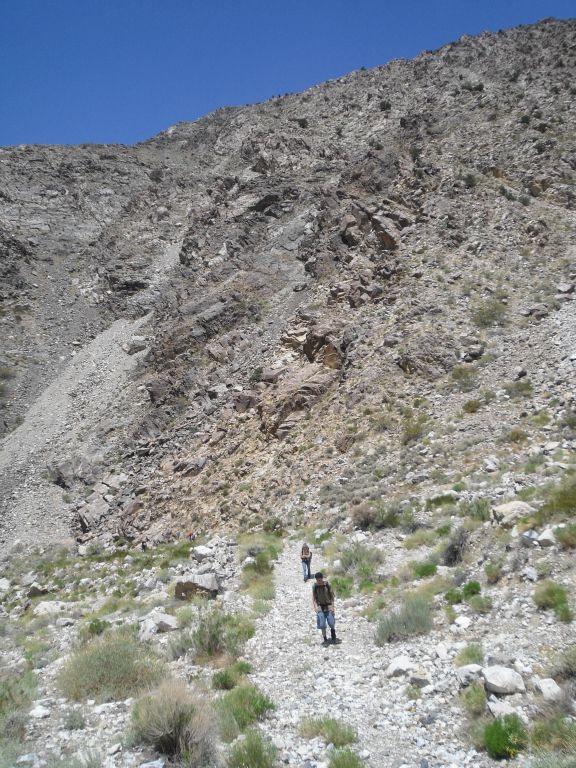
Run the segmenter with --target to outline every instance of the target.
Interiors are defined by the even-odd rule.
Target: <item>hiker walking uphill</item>
[[[304,579],[304,582],[312,578],[311,569],[311,564],[312,554],[309,546],[307,543],[303,543],[301,550],[301,560]]]
[[[317,621],[317,628],[322,631],[324,647],[325,646],[342,642],[337,639],[335,629],[335,615],[334,594],[331,586],[327,580],[325,580],[322,572],[317,572],[314,577],[315,581],[312,589],[313,603],[313,607],[316,613]],[[329,626],[331,634],[331,640],[327,638],[326,626]]]

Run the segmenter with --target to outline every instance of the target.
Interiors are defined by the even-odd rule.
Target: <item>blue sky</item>
[[[0,146],[24,143],[132,143],[147,138],[179,121],[194,119],[221,106],[259,101],[281,93],[297,91],[364,66],[377,66],[395,58],[411,57],[425,49],[434,49],[461,36],[533,22],[544,17],[568,18],[575,15],[574,0],[330,0],[73,0],[0,0]]]

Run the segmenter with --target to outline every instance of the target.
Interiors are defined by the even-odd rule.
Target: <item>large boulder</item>
[[[535,512],[534,508],[525,502],[517,500],[515,500],[493,507],[491,511],[491,518],[493,522],[498,524],[503,527],[507,528],[511,528],[520,518],[528,516]]]
[[[175,598],[179,600],[188,600],[197,595],[213,599],[217,596],[219,589],[218,577],[213,573],[205,573],[207,574],[187,575],[184,580],[176,582],[175,589]]]
[[[486,690],[497,694],[510,695],[516,693],[523,693],[526,689],[523,679],[519,673],[512,669],[498,665],[485,667],[482,670]]]

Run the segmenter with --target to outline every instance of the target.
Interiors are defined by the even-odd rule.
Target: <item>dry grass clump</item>
[[[125,631],[118,631],[97,638],[73,653],[60,673],[59,684],[65,696],[74,700],[84,700],[92,697],[101,700],[119,700],[138,692],[157,683],[164,674],[164,665],[132,634]]]
[[[341,747],[356,742],[358,738],[355,729],[351,726],[339,720],[332,718],[325,717],[323,718],[307,718],[302,721],[300,728],[300,734],[306,738],[322,738],[327,744],[331,744],[335,747]]]
[[[184,760],[186,766],[212,765],[216,754],[215,715],[205,701],[196,700],[183,681],[167,680],[161,684],[157,690],[141,698],[135,705],[132,712],[132,736],[137,743],[148,744],[162,754]]]
[[[424,634],[430,631],[433,625],[431,601],[422,595],[407,597],[399,610],[381,618],[377,626],[375,637],[376,644],[380,646],[393,641]]]

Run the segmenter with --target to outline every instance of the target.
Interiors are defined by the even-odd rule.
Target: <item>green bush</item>
[[[502,564],[499,562],[489,562],[485,564],[484,569],[486,576],[488,584],[494,584],[498,582],[501,576],[502,568]]]
[[[374,567],[383,561],[383,553],[378,549],[364,545],[360,543],[355,543],[342,551],[340,555],[341,566],[344,573],[353,574],[360,568],[368,564]]]
[[[211,657],[226,653],[236,657],[240,652],[245,642],[254,635],[254,625],[247,617],[236,614],[227,614],[220,609],[213,609],[202,614],[198,625],[192,634],[192,641],[197,657]]]
[[[478,682],[474,682],[460,693],[460,701],[462,706],[469,716],[476,717],[483,715],[486,709],[486,693],[483,685]]]
[[[470,581],[463,586],[462,593],[465,600],[475,595],[479,595],[481,591],[481,587],[478,581]]]
[[[478,643],[469,643],[458,653],[454,660],[454,665],[457,667],[464,666],[470,664],[483,664],[483,653],[482,646]]]
[[[336,596],[342,598],[347,598],[352,595],[353,579],[348,576],[334,576],[330,582]]]
[[[484,731],[484,745],[491,758],[498,759],[506,759],[513,758],[528,744],[528,735],[525,727],[520,719],[517,715],[513,714],[497,719],[485,726]]]
[[[453,587],[445,592],[444,597],[448,604],[452,605],[461,603],[463,598],[461,590]]]
[[[492,599],[486,596],[477,595],[473,595],[467,599],[467,602],[474,612],[478,614],[484,614],[489,613],[492,608]]]
[[[477,302],[472,309],[472,320],[479,328],[485,328],[504,325],[507,320],[507,307],[502,303],[500,299],[494,298],[490,298]]]
[[[233,746],[230,753],[227,764],[228,768],[272,768],[275,764],[276,750],[272,743],[268,740],[263,738],[256,730],[248,730],[244,739]]]
[[[459,365],[452,368],[451,375],[454,382],[461,391],[467,392],[473,390],[477,385],[477,370],[473,367],[469,365]]]
[[[534,601],[539,609],[547,609],[552,608],[560,620],[568,623],[572,621],[572,613],[568,605],[568,597],[566,589],[561,585],[549,580],[547,580],[538,585],[534,593]]]
[[[234,734],[229,725],[236,726],[237,731],[242,731],[263,717],[266,713],[274,708],[273,702],[255,686],[243,685],[235,688],[226,693],[219,701],[217,705],[224,723],[226,732],[222,735],[226,738],[227,734]]]
[[[437,563],[430,561],[425,561],[418,563],[412,563],[411,567],[415,578],[420,579],[427,578],[432,576],[436,574],[437,570]]]
[[[433,625],[431,604],[428,599],[419,595],[405,597],[403,605],[399,610],[387,616],[381,618],[377,626],[375,637],[375,643],[382,647],[385,643],[427,633]]]
[[[343,748],[341,749],[336,749],[330,752],[329,759],[329,768],[364,768],[364,763],[352,749],[348,748]]]
[[[132,734],[135,742],[149,745],[162,754],[185,759],[187,766],[211,764],[216,755],[215,736],[213,725],[215,719],[206,701],[196,700],[182,681],[166,680],[156,691],[139,699],[134,706],[132,713]]]
[[[571,474],[564,478],[562,482],[550,491],[548,498],[540,511],[543,520],[561,517],[571,517],[576,516],[576,474]]]
[[[523,397],[531,397],[533,393],[533,386],[530,380],[526,378],[523,378],[504,385],[504,388],[510,398],[515,399]]]
[[[242,661],[238,661],[233,664],[215,673],[212,678],[212,687],[219,690],[230,690],[237,686],[242,681],[243,677],[251,671],[251,667],[249,663]]]
[[[491,507],[490,500],[486,498],[478,498],[471,501],[461,501],[459,505],[459,513],[464,516],[484,522],[490,519],[490,513]]]
[[[301,735],[306,738],[320,738],[328,744],[331,744],[335,747],[342,747],[357,741],[357,734],[354,728],[337,719],[324,717],[326,718],[307,718],[301,723],[300,730]]]
[[[465,402],[462,409],[464,413],[471,414],[476,413],[482,405],[482,401],[478,399],[472,399]]]
[[[89,639],[102,634],[111,627],[110,623],[97,617],[95,617],[88,622],[85,626],[81,628],[80,635],[82,639]]]
[[[155,684],[164,675],[164,668],[160,661],[154,657],[148,648],[142,644],[131,634],[125,631],[118,631],[97,638],[72,654],[59,675],[59,684],[65,696],[74,700],[84,700],[92,697],[101,700],[113,700],[124,699],[142,689]]]

